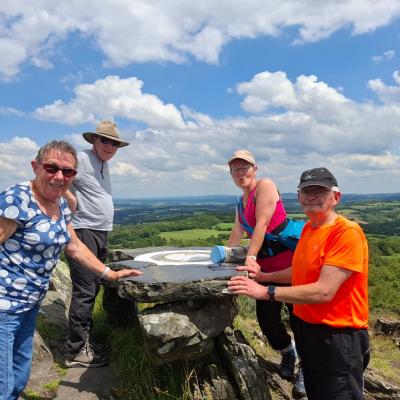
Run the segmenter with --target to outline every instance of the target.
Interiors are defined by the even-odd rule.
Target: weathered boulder
[[[56,292],[58,297],[62,300],[68,310],[72,295],[72,285],[71,281],[69,268],[67,264],[60,260],[53,271],[52,276],[50,281],[49,292]]]
[[[267,384],[265,381],[263,370],[253,349],[248,343],[244,337],[241,331],[227,328],[223,334],[219,335],[217,341],[217,348],[227,370],[229,375],[233,378],[242,400],[270,400],[271,398]]]
[[[142,263],[129,260],[111,264],[111,267],[120,269],[122,267],[140,269],[144,275],[136,276],[131,276],[121,279],[118,284],[118,292],[121,297],[126,298],[130,298],[142,302],[169,302],[196,299],[206,299],[219,298],[229,296],[229,292],[227,286],[227,282],[233,275],[243,274],[243,272],[236,271],[235,265],[206,265],[196,264],[174,265],[158,265],[147,263]]]
[[[386,382],[379,376],[375,372],[368,368],[364,373],[364,393],[366,400],[400,400],[400,388],[392,385]]]
[[[124,298],[130,298],[145,303],[183,301],[193,299],[212,299],[230,296],[227,289],[226,279],[218,280],[203,280],[185,283],[162,283],[158,282],[148,283],[141,283],[130,280],[125,280],[120,282],[118,290],[118,294]]]
[[[396,321],[384,319],[377,319],[376,323],[375,324],[375,328],[376,332],[387,336],[396,337],[400,337],[400,321]]]
[[[43,316],[45,320],[62,328],[67,331],[68,325],[68,313],[72,292],[72,285],[67,264],[60,260],[53,271],[48,292],[41,305],[39,313]]]
[[[156,364],[161,364],[177,360],[196,359],[212,351],[214,346],[214,338],[224,331],[226,326],[230,326],[237,311],[231,296],[220,299],[208,300],[194,300],[157,305],[140,313],[138,319],[143,335],[145,349]]]
[[[224,368],[223,363],[217,351],[214,351],[201,360],[198,360],[198,363],[195,369],[197,378],[192,381],[193,398],[196,400],[204,399],[223,400],[237,400],[239,395],[238,392],[231,382],[231,379]]]

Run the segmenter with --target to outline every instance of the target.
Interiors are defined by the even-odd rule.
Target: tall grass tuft
[[[145,353],[139,328],[135,325],[125,328],[116,327],[109,324],[102,306],[102,293],[100,293],[96,301],[94,313],[94,329],[93,333],[97,341],[102,344],[110,353],[113,366],[119,383],[113,390],[113,396],[120,400],[188,400],[193,399],[190,387],[190,381],[193,376],[193,371],[189,362],[184,361],[162,366],[155,366]]]

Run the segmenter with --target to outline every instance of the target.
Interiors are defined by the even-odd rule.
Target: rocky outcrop
[[[385,319],[377,319],[376,323],[375,324],[375,331],[376,333],[391,337],[398,347],[400,347],[400,321],[396,321]]]
[[[227,288],[226,279],[214,280],[200,280],[183,284],[154,282],[150,283],[142,283],[127,279],[122,281],[119,286],[118,293],[121,297],[128,299],[133,299],[140,302],[148,303],[159,302],[184,301],[194,299],[213,299],[226,297],[227,293]]]
[[[366,400],[400,400],[400,388],[389,384],[381,379],[382,378],[370,369],[367,369],[364,374],[365,396]]]
[[[214,350],[214,338],[224,331],[225,327],[230,326],[236,313],[236,308],[231,297],[226,297],[221,299],[209,300],[193,300],[182,302],[175,302],[155,306],[140,313],[138,317],[144,340],[145,349],[157,365],[178,360],[196,359]]]
[[[248,344],[243,335],[240,331],[227,328],[217,339],[217,348],[229,376],[233,378],[241,399],[246,400],[270,400],[271,398],[262,368],[252,347]]]
[[[132,276],[121,279],[118,285],[118,291],[120,296],[124,298],[142,302],[169,302],[198,299],[212,299],[221,298],[229,296],[229,292],[227,286],[227,282],[232,276],[246,273],[236,271],[235,265],[203,264],[188,263],[183,265],[159,265],[128,260],[110,264],[112,268],[133,268],[138,269],[144,274],[140,276]]]

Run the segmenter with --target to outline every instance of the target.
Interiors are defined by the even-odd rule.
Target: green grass
[[[61,340],[65,337],[65,333],[63,329],[59,326],[50,322],[46,321],[44,316],[40,314],[39,313],[37,320],[36,328],[43,339],[47,341],[56,341]]]
[[[369,277],[369,289],[370,307],[373,312],[392,312],[400,316],[400,255],[398,254],[388,256],[380,256],[377,261],[377,265],[370,266]]]
[[[361,204],[357,204],[351,205],[351,208],[359,210],[365,210],[382,209],[380,208],[387,209],[392,209],[400,207],[400,202],[395,201],[393,202],[374,202]]]
[[[382,336],[371,335],[370,339],[371,349],[371,357],[370,366],[380,371],[384,375],[386,380],[395,385],[400,387],[400,375],[398,372],[400,368],[399,348],[395,344],[392,339]]]
[[[216,228],[216,229],[226,231],[230,231],[234,225],[234,223],[219,223],[213,227]]]
[[[26,400],[44,400],[42,396],[37,393],[36,391],[30,390],[26,390],[25,394],[26,396]]]
[[[339,214],[346,216],[346,217],[351,216],[356,217],[360,215],[360,213],[356,210],[349,208],[342,208],[344,209],[339,209],[337,210]]]
[[[189,230],[174,231],[166,232],[161,232],[159,235],[163,238],[169,240],[197,240],[206,239],[212,236],[216,237],[220,234],[225,233],[229,233],[229,231],[225,232],[212,229],[191,229]]]

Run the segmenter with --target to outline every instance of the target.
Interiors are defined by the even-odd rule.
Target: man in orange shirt
[[[278,301],[294,303],[294,320],[293,329],[297,347],[302,364],[307,395],[309,400],[338,400],[363,399],[363,372],[369,361],[368,316],[368,248],[366,239],[359,225],[337,214],[334,209],[341,197],[335,177],[325,168],[317,168],[303,172],[298,187],[298,199],[310,221],[305,226],[295,252],[292,265],[292,287],[287,287],[263,286],[251,279],[242,276],[232,278],[228,285],[233,294],[244,294],[260,300]],[[248,267],[239,267],[248,270],[250,278],[259,272]]]

